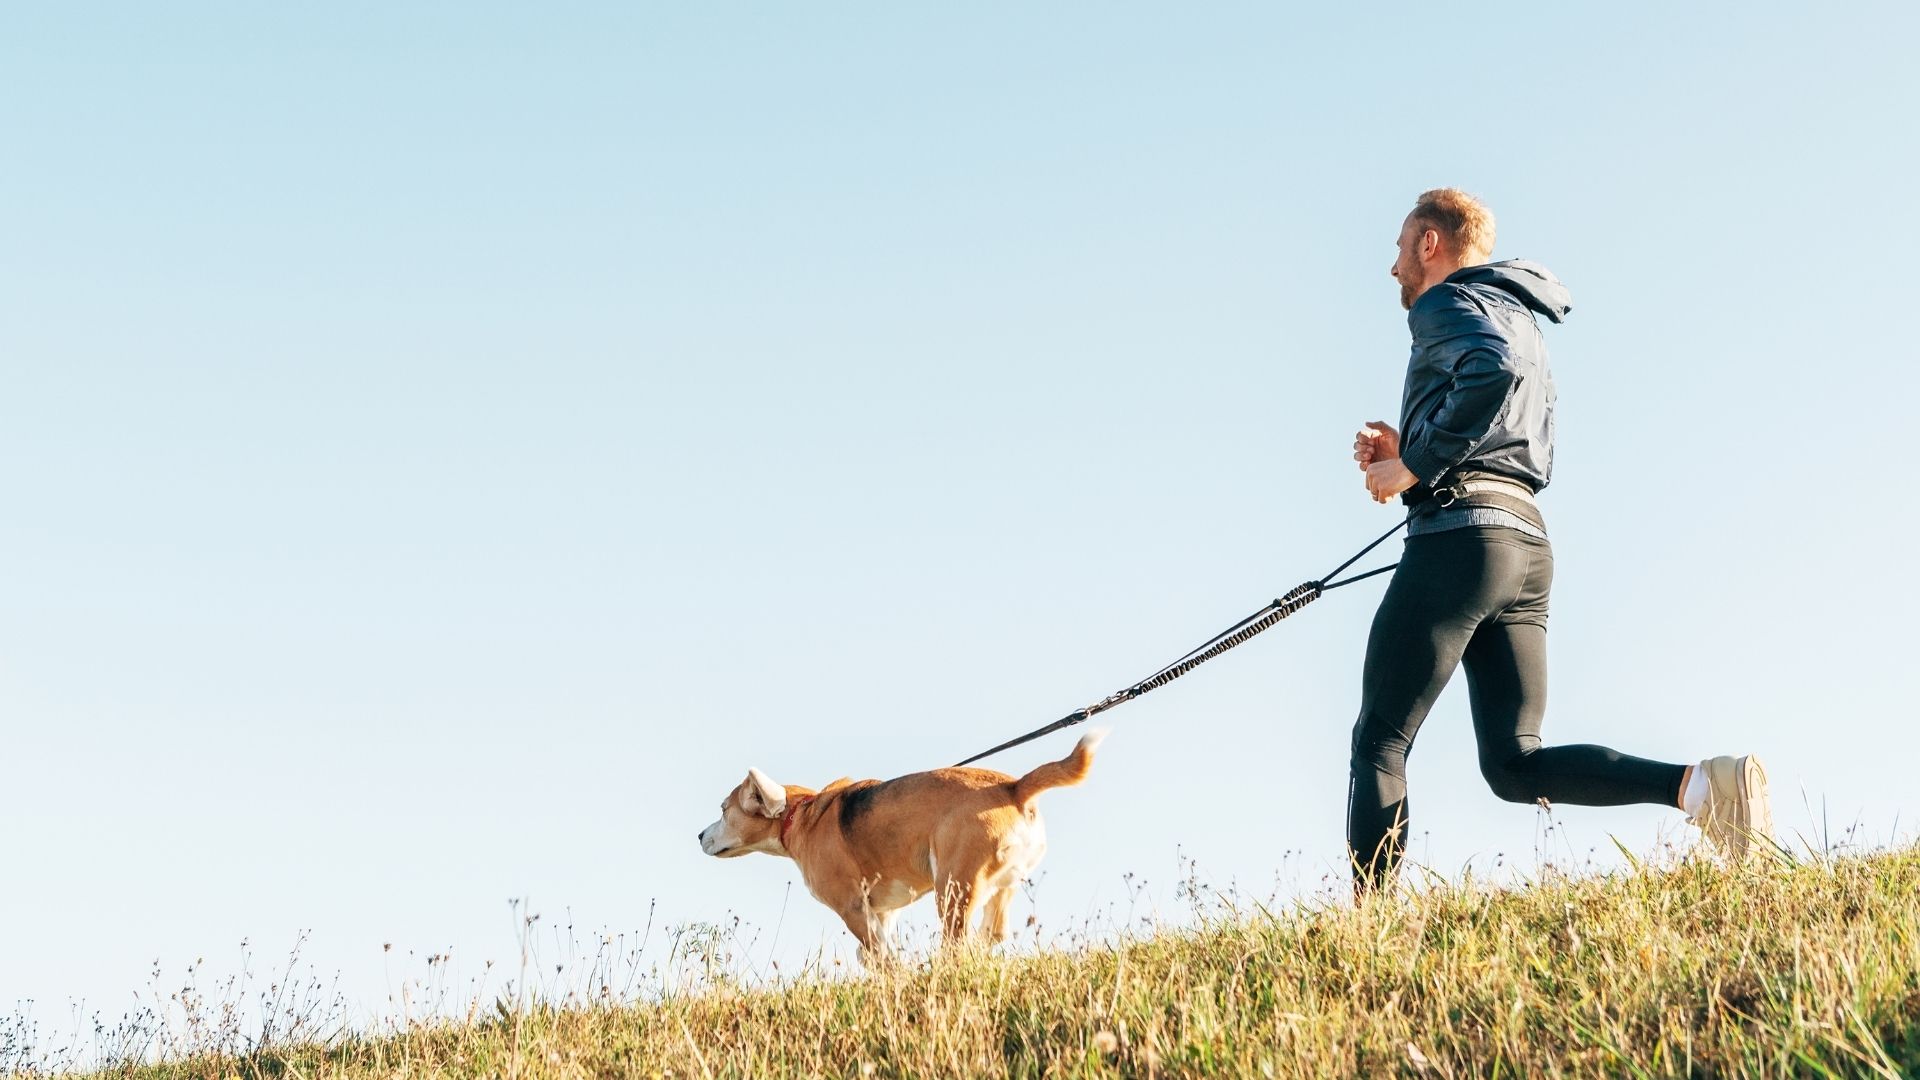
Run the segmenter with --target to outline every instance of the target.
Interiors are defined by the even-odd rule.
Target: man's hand
[[[1419,483],[1419,478],[1404,466],[1397,456],[1392,459],[1377,461],[1365,466],[1367,488],[1377,503],[1385,503]]]
[[[1376,462],[1397,459],[1400,455],[1400,435],[1392,426],[1383,421],[1368,422],[1356,435],[1354,446],[1354,457],[1363,471]]]

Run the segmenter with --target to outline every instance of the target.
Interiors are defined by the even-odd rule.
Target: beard
[[[1400,284],[1400,301],[1404,309],[1409,310],[1422,291],[1423,281],[1421,268],[1417,263],[1411,267],[1402,271],[1396,276]]]

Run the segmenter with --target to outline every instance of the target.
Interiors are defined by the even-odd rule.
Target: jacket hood
[[[1571,310],[1571,293],[1546,267],[1530,260],[1514,259],[1464,268],[1448,276],[1445,280],[1454,283],[1487,285],[1509,293],[1529,308],[1559,324]]]

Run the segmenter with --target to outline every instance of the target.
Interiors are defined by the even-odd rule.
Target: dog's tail
[[[1076,785],[1082,782],[1090,772],[1094,750],[1107,734],[1106,729],[1094,729],[1083,736],[1069,755],[1060,760],[1040,765],[1013,783],[1011,792],[1014,803],[1024,809],[1041,792],[1052,788]]]

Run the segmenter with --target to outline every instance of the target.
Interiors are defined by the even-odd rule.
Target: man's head
[[[1490,210],[1472,195],[1451,187],[1423,192],[1405,220],[1398,239],[1398,255],[1389,272],[1400,283],[1402,306],[1409,309],[1420,295],[1458,269],[1486,262],[1491,257],[1495,236],[1495,220]]]

